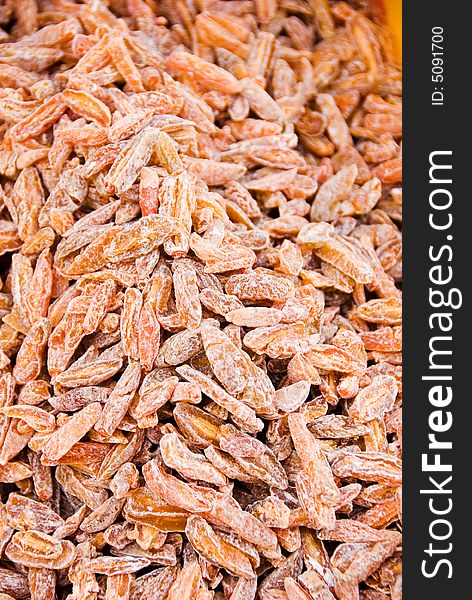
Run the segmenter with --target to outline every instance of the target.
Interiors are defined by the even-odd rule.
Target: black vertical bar
[[[404,130],[404,345],[404,408],[403,419],[404,441],[404,598],[414,600],[472,597],[468,581],[472,574],[469,562],[471,528],[472,398],[470,383],[472,379],[470,305],[468,300],[472,268],[472,197],[470,61],[471,55],[470,4],[432,0],[421,2],[403,2]],[[437,289],[447,295],[453,288],[462,291],[461,308],[431,307],[430,290]],[[433,81],[442,71],[434,68],[433,53],[441,50],[432,47],[433,28],[443,28],[443,81]],[[452,369],[430,369],[430,341],[436,336],[451,336],[451,340],[434,340],[433,347],[452,351],[452,355],[441,355],[435,362],[452,365]],[[436,460],[452,466],[452,471],[429,472],[422,465],[422,454],[427,454],[427,464]],[[433,313],[448,313],[453,324],[450,332],[441,332]],[[432,400],[444,398],[449,386],[453,395],[450,403],[441,407],[432,405],[429,395],[433,386],[439,386]],[[433,171],[433,180],[452,178],[452,184],[429,181],[430,160],[453,168]],[[452,449],[431,450],[428,435],[435,434],[438,441],[452,442]],[[430,194],[434,204],[446,203],[449,192],[453,199],[450,208],[438,211],[430,206]],[[434,229],[430,222],[445,223],[451,214],[452,227],[442,230]],[[449,413],[453,420],[451,428],[437,434],[432,427],[448,424]],[[443,279],[452,273],[451,282],[436,285],[431,279]],[[432,381],[424,376],[451,376],[452,380]],[[432,510],[444,511],[451,506],[450,512],[436,516]],[[433,493],[440,485],[447,493]],[[459,300],[459,292],[453,293],[453,303]],[[431,152],[450,152],[445,154],[431,156]],[[452,529],[444,522],[433,523],[441,519],[449,522]],[[441,269],[430,272],[431,268],[439,265]],[[432,301],[440,301],[437,293]],[[449,317],[442,320],[444,327]]]

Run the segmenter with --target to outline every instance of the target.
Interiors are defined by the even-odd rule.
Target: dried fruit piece
[[[16,532],[13,536],[5,551],[8,558],[14,562],[30,567],[40,568],[63,569],[70,565],[74,559],[75,553],[75,548],[71,541],[63,540],[58,540],[44,533],[34,530],[30,530],[26,532]]]
[[[76,413],[61,427],[54,432],[49,438],[42,449],[42,454],[44,458],[51,462],[57,461],[94,426],[100,416],[102,408],[99,402],[93,402]]]
[[[167,466],[178,471],[182,475],[188,479],[206,481],[217,486],[224,486],[227,482],[226,477],[200,454],[193,453],[185,446],[176,433],[170,433],[164,435],[161,439],[159,444],[163,460]]]
[[[190,486],[165,472],[163,468],[155,461],[150,461],[143,467],[143,472],[146,482],[150,489],[156,496],[161,498],[170,504],[177,506],[190,512],[203,512],[209,510],[211,505],[208,501],[197,492],[193,490]]]
[[[58,528],[62,526],[64,522],[61,517],[46,505],[15,493],[9,495],[7,503],[5,505],[5,514],[7,522],[16,530],[25,531],[33,529],[45,533],[51,533]]]
[[[349,408],[349,414],[354,420],[367,422],[382,416],[393,408],[398,389],[394,378],[390,376],[384,376],[380,375],[373,378],[372,382],[368,386],[363,388],[356,396],[353,402]]]
[[[232,574],[246,578],[251,578],[254,574],[250,561],[243,552],[238,552],[237,549],[226,543],[224,539],[220,538],[207,522],[201,517],[194,515],[187,520],[186,533],[190,541],[199,554],[212,563],[224,568]]]

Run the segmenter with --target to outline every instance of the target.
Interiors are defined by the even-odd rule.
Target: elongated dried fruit
[[[230,573],[241,576],[245,578],[249,578],[253,576],[253,572],[250,561],[242,552],[238,552],[217,535],[211,527],[203,518],[197,516],[193,516],[187,521],[186,532],[192,544],[203,557],[213,563],[228,570]]]
[[[156,461],[149,461],[143,470],[146,482],[150,489],[156,496],[166,500],[170,504],[178,506],[190,512],[202,512],[208,510],[211,506],[209,502],[196,491],[193,490],[189,485],[166,473],[162,467]]]
[[[100,403],[95,402],[88,405],[74,415],[48,439],[42,449],[43,457],[50,461],[56,461],[61,458],[64,454],[92,428],[100,416],[102,409]]]
[[[9,497],[5,507],[5,513],[7,521],[14,528],[21,531],[26,531],[33,529],[46,533],[51,533],[59,527],[63,525],[64,521],[61,517],[46,505],[20,495],[13,492]]]
[[[349,413],[352,418],[359,421],[370,421],[375,418],[382,416],[393,408],[398,389],[394,378],[390,376],[378,376],[373,379],[371,384],[360,391],[349,408]]]
[[[222,486],[226,484],[226,477],[200,454],[193,453],[182,443],[177,434],[171,433],[163,436],[160,441],[160,449],[164,462],[170,467],[176,470],[189,479],[206,481],[218,486]]]
[[[71,564],[74,559],[75,553],[75,548],[71,541],[63,540],[58,540],[44,533],[34,530],[30,530],[26,532],[18,532],[14,534],[5,552],[9,559],[25,566],[32,567],[59,569],[65,568]]]

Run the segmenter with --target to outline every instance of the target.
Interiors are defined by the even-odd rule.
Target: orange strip
[[[394,50],[398,59],[402,59],[402,0],[384,0],[386,16],[387,18],[387,24],[393,35]]]

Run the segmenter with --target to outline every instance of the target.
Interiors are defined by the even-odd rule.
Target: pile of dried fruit
[[[0,314],[0,594],[2,598],[93,600],[253,600],[401,599],[401,156],[401,71],[392,58],[388,35],[367,18],[364,4],[311,0],[1,0],[0,5],[0,237],[1,271]]]

